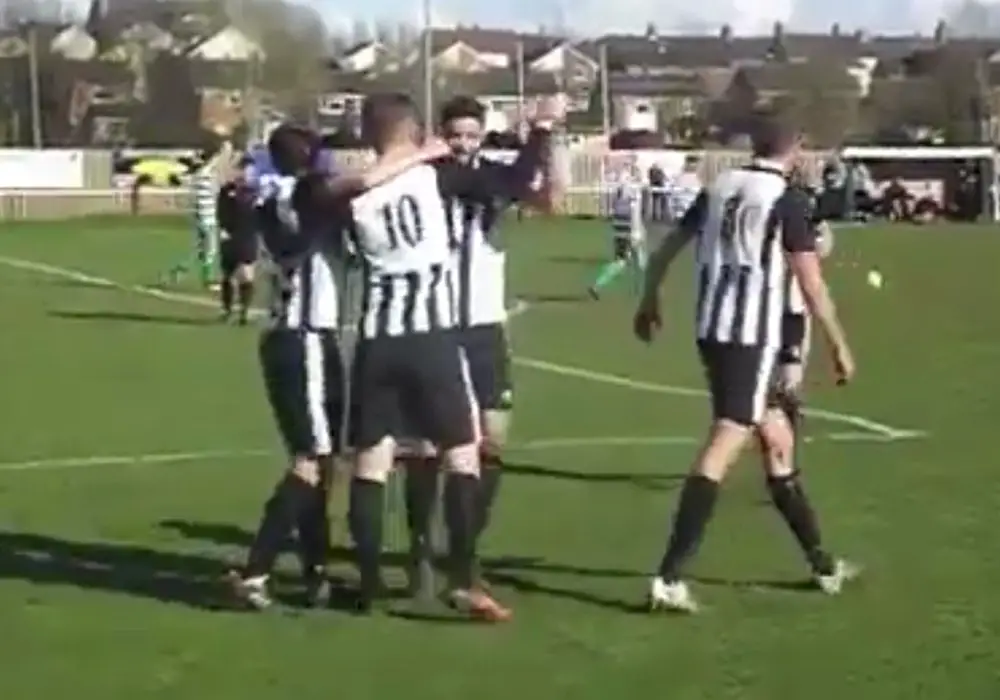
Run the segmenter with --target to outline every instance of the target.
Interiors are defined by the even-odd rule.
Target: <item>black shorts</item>
[[[457,331],[468,365],[471,382],[475,397],[480,409],[494,411],[512,409],[513,397],[510,352],[505,325],[501,323],[494,323],[468,327]]]
[[[291,456],[312,457],[331,455],[339,450],[345,415],[344,405],[345,383],[342,358],[335,331],[315,331],[277,329],[264,332],[260,341],[259,352],[266,392],[282,438]]]
[[[807,328],[807,319],[804,314],[787,313],[782,316],[781,334],[782,340],[778,358],[779,365],[793,365],[802,364],[805,347]]]
[[[456,332],[440,331],[412,335],[358,340],[354,356],[351,379],[351,444],[360,450],[372,447],[388,436],[399,438],[417,435],[442,449],[475,442],[479,434],[478,408],[473,393],[466,360]]]
[[[219,263],[223,274],[232,274],[238,267],[255,263],[258,259],[259,247],[256,236],[243,236],[241,237],[232,237],[220,241],[219,252]]]
[[[699,354],[706,374],[714,419],[725,419],[744,426],[755,426],[761,421],[767,408],[776,405],[775,389],[777,385],[778,349],[699,340],[698,345]]]

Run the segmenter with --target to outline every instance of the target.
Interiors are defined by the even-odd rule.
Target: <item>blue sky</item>
[[[847,3],[825,0],[509,0],[503,2],[469,2],[465,0],[434,0],[434,16],[439,23],[477,23],[483,26],[516,26],[524,29],[561,23],[576,31],[595,33],[614,30],[641,30],[647,21],[653,21],[662,32],[699,28],[713,31],[724,22],[730,23],[739,34],[765,31],[777,20],[791,27],[826,31],[836,21],[846,30],[862,27],[871,32],[930,32],[936,20],[957,3],[950,0],[856,0]],[[363,3],[348,3],[343,0],[300,0],[317,8],[331,26],[349,27],[357,20],[388,20],[420,22],[422,0],[367,0]],[[69,0],[84,9],[88,0]],[[1000,0],[987,0],[987,4],[1000,6]]]

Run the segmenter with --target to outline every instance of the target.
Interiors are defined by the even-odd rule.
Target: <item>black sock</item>
[[[233,281],[231,275],[225,274],[222,278],[220,285],[220,296],[223,313],[229,315],[232,311],[234,296]]]
[[[786,476],[768,478],[768,487],[774,504],[798,542],[815,573],[824,574],[834,573],[835,564],[829,554],[822,549],[820,526],[817,518],[797,474],[793,473]]]
[[[241,315],[247,315],[251,306],[254,294],[254,285],[252,281],[243,281],[238,284],[238,297]]]
[[[499,490],[502,473],[502,462],[499,457],[483,455],[481,462],[479,507],[477,513],[476,534],[479,538],[489,525],[491,512]]]
[[[476,528],[480,490],[479,480],[476,476],[451,472],[446,475],[444,491],[444,512],[448,535],[451,582],[454,587],[461,589],[468,589],[473,585],[476,559]]]
[[[265,507],[263,516],[249,554],[244,574],[247,578],[269,575],[282,549],[300,518],[302,512],[308,509],[314,501],[317,488],[293,474],[287,474],[277,486]]]
[[[677,581],[680,577],[682,567],[695,553],[702,540],[706,526],[712,516],[719,489],[719,483],[701,475],[691,475],[686,479],[674,519],[668,547],[659,567],[659,576],[667,582]]]
[[[438,491],[439,470],[437,459],[412,460],[405,467],[405,500],[407,521],[411,542],[411,550],[414,555],[425,557],[433,555],[431,532]]]
[[[350,531],[356,549],[355,553],[363,590],[372,593],[380,583],[380,564],[383,534],[384,491],[386,486],[382,483],[354,477],[350,486],[348,519]]]
[[[328,516],[328,498],[329,490],[326,485],[315,486],[315,493],[308,507],[302,510],[296,527],[303,571],[307,575],[325,567],[330,546],[330,526]]]

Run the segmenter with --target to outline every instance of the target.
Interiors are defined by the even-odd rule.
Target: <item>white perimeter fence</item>
[[[672,150],[656,151],[626,151],[604,154],[568,152],[565,168],[566,195],[560,211],[568,215],[593,216],[601,212],[601,183],[628,165],[635,165],[644,170],[655,161],[669,173],[678,169],[685,155],[701,155],[703,180],[709,180],[722,169],[748,161],[748,153],[735,151],[710,151],[696,152]],[[10,189],[0,190],[0,220],[36,220],[72,218],[81,216],[126,215],[132,212],[131,192],[123,189]],[[161,215],[183,213],[189,211],[189,195],[185,189],[169,190],[147,188],[140,193],[139,213],[145,215]],[[369,156],[363,152],[342,152],[337,158],[344,166],[359,165]],[[806,159],[813,174],[817,174],[829,152],[814,152]]]

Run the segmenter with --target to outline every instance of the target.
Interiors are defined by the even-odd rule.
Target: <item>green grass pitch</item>
[[[216,326],[214,308],[138,294],[128,286],[149,283],[190,244],[180,222],[134,219],[7,225],[0,235],[0,358],[3,411],[0,445],[0,696],[11,700],[152,698],[243,700],[328,698],[438,700],[570,697],[597,700],[653,694],[677,700],[843,700],[989,700],[1000,694],[1000,580],[998,448],[991,435],[1000,418],[1000,235],[995,227],[877,228],[843,230],[828,271],[859,361],[857,382],[845,390],[832,389],[821,349],[815,358],[803,469],[832,546],[866,565],[866,578],[840,598],[829,599],[796,586],[806,573],[792,541],[768,506],[758,469],[750,458],[733,474],[692,575],[707,612],[695,618],[650,617],[630,612],[645,594],[646,574],[660,553],[677,486],[705,423],[706,405],[691,340],[691,266],[679,262],[665,290],[666,322],[661,342],[645,348],[630,338],[631,296],[625,281],[598,304],[578,301],[608,245],[597,224],[529,221],[510,225],[512,293],[531,307],[513,322],[517,386],[514,446],[493,530],[484,546],[499,593],[517,612],[513,624],[493,628],[383,616],[361,620],[335,613],[250,615],[205,610],[225,563],[240,555],[282,458],[258,381],[254,330]],[[868,268],[879,267],[887,283],[879,292],[864,284]],[[120,283],[120,289],[88,283],[79,273]]]

